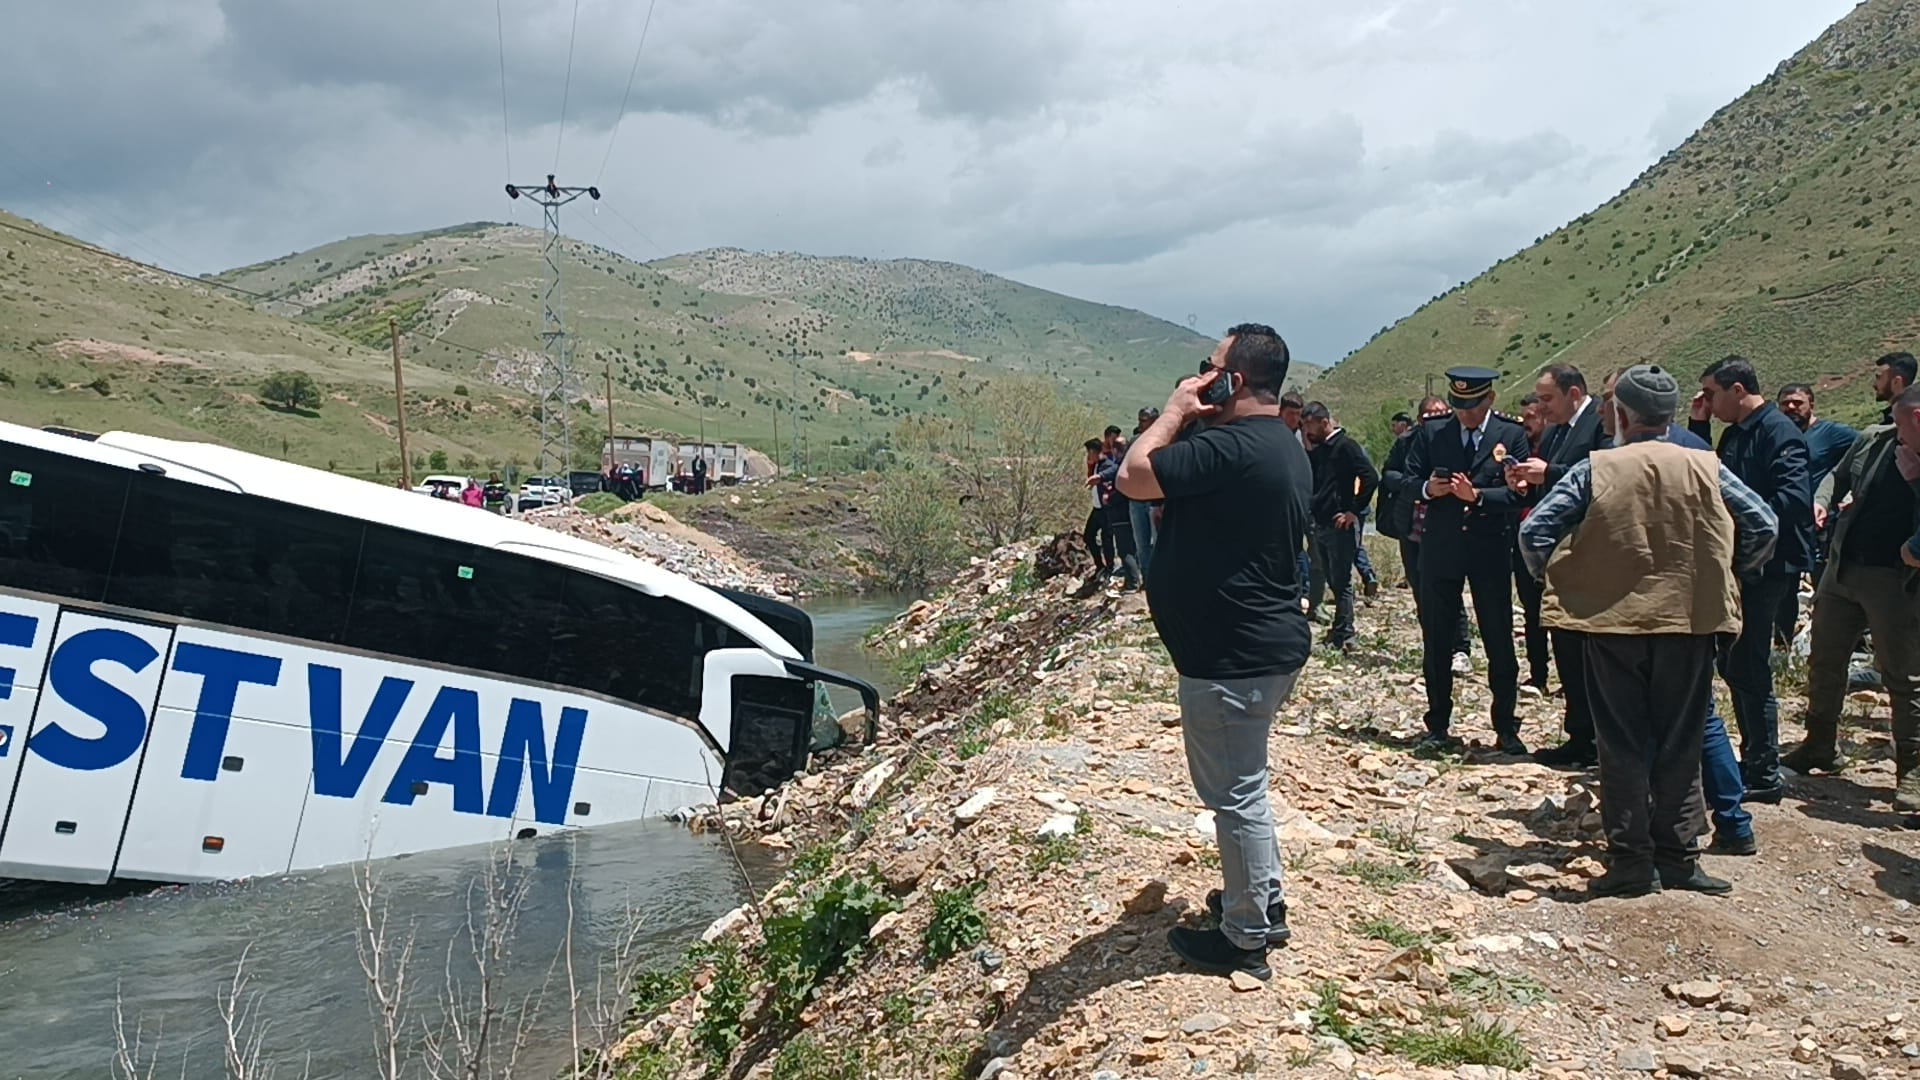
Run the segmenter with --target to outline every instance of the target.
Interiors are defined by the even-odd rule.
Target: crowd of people
[[[1462,750],[1453,728],[1454,680],[1473,675],[1467,597],[1486,662],[1494,752],[1570,769],[1597,766],[1608,869],[1589,886],[1595,895],[1637,896],[1669,888],[1723,895],[1733,886],[1702,867],[1701,855],[1753,856],[1759,849],[1747,803],[1781,801],[1784,769],[1803,774],[1844,769],[1838,728],[1854,653],[1869,646],[1892,707],[1896,812],[1920,814],[1920,402],[1913,355],[1893,352],[1872,365],[1882,421],[1861,431],[1818,417],[1813,387],[1788,384],[1768,399],[1755,364],[1732,355],[1688,382],[1659,364],[1637,364],[1593,379],[1569,364],[1546,367],[1514,416],[1496,411],[1498,371],[1470,366],[1448,370],[1446,392],[1393,419],[1394,440],[1380,469],[1325,405],[1282,392],[1291,358],[1271,327],[1242,324],[1157,412],[1144,409],[1130,446],[1116,428],[1088,443],[1089,541],[1112,539],[1111,564],[1131,587],[1143,574],[1150,611],[1178,672],[1182,730],[1195,790],[1215,814],[1224,886],[1207,897],[1217,929],[1174,928],[1169,945],[1201,971],[1268,977],[1267,950],[1291,937],[1267,785],[1267,732],[1311,652],[1313,622],[1325,622],[1328,649],[1354,647],[1356,574],[1370,595],[1379,585],[1364,562],[1367,521],[1396,541],[1421,628],[1426,706],[1423,752]],[[1805,741],[1782,753],[1773,656],[1798,636],[1809,650]],[[1522,739],[1519,699],[1559,693],[1562,741],[1532,754]],[[1714,704],[1714,676],[1725,683],[1739,749]]]

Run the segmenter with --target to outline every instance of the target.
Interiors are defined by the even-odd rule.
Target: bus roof
[[[455,538],[591,573],[627,584],[645,593],[673,599],[714,615],[772,654],[787,659],[802,659],[795,646],[739,605],[707,587],[643,559],[569,535],[452,502],[213,444],[166,439],[126,431],[110,431],[90,441],[0,421],[0,437],[49,451],[138,471],[143,464],[162,466],[170,478],[217,487],[446,539]]]

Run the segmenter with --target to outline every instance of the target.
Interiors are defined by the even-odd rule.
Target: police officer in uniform
[[[1525,755],[1517,713],[1519,667],[1512,635],[1512,574],[1509,554],[1522,499],[1505,485],[1505,466],[1531,456],[1525,431],[1519,424],[1494,412],[1496,370],[1462,366],[1446,372],[1451,416],[1426,421],[1414,436],[1405,468],[1411,476],[1425,478],[1415,496],[1427,504],[1424,537],[1420,552],[1425,676],[1428,699],[1426,748],[1455,749],[1461,742],[1450,734],[1453,683],[1451,631],[1461,615],[1464,589],[1470,584],[1493,697],[1492,719],[1497,748],[1504,754]]]

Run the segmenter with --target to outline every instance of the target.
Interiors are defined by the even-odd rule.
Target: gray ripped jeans
[[[1269,906],[1283,896],[1282,865],[1268,793],[1268,737],[1276,712],[1291,694],[1299,675],[1297,671],[1255,678],[1211,680],[1180,677],[1178,687],[1183,735],[1191,778],[1202,802],[1213,811],[1224,877],[1222,931],[1233,944],[1243,949],[1266,948]]]

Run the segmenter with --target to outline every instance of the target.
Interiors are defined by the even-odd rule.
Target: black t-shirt
[[[1882,475],[1875,481],[1871,498],[1863,500],[1851,511],[1855,516],[1849,527],[1841,557],[1843,563],[1880,567],[1903,567],[1899,549],[1914,533],[1915,497],[1907,482],[1897,473],[1893,452],[1883,454]]]
[[[1167,497],[1146,585],[1152,617],[1179,673],[1190,678],[1215,679],[1253,678],[1295,671],[1304,666],[1311,648],[1311,629],[1300,604],[1303,584],[1297,577],[1298,558],[1309,526],[1310,466],[1300,443],[1281,418],[1260,416],[1204,429],[1152,454],[1153,471]]]

